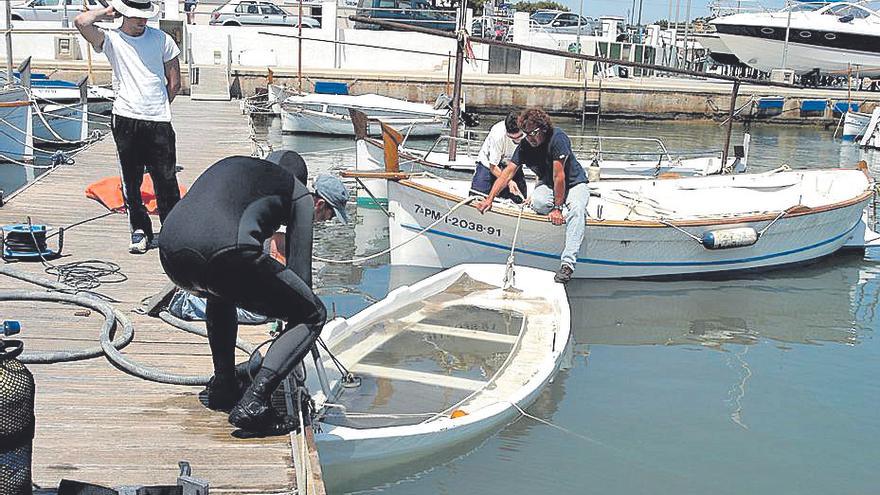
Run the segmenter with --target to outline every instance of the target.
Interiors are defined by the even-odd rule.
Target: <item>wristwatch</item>
[[[558,211],[562,212],[563,209],[563,205],[553,205],[553,208],[552,206],[551,211],[557,210]]]

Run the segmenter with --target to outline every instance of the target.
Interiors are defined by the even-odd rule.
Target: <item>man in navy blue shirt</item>
[[[554,280],[559,283],[567,283],[573,275],[578,253],[584,236],[586,217],[586,208],[589,197],[586,173],[572,151],[569,137],[560,128],[555,128],[549,116],[540,108],[532,108],[524,111],[519,117],[519,126],[525,135],[511,158],[506,163],[503,173],[496,181],[487,197],[475,206],[482,212],[490,209],[494,199],[507,185],[522,164],[530,168],[537,176],[538,184],[531,196],[531,206],[538,214],[547,215],[554,225],[566,224],[565,241],[561,256],[561,264]]]

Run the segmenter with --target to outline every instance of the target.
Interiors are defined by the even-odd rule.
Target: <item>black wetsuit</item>
[[[326,320],[326,308],[311,288],[311,265],[314,212],[314,200],[304,184],[305,168],[301,174],[270,162],[250,157],[231,157],[219,161],[204,172],[166,218],[159,237],[160,260],[169,278],[180,287],[207,299],[207,328],[216,375],[232,374],[234,370],[234,345],[237,333],[236,307],[287,320],[286,330],[267,351],[263,366],[283,378],[307,354]],[[286,225],[286,267],[264,252],[263,245],[282,225]]]

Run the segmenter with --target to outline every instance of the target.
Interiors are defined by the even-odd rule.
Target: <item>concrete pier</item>
[[[586,101],[600,102],[602,118],[662,120],[717,120],[726,118],[732,84],[706,79],[691,79],[653,76],[647,77],[593,79],[586,83]],[[501,113],[530,106],[542,106],[555,115],[580,115],[585,95],[583,79],[547,78],[500,74],[465,74],[463,81],[463,90],[468,110],[489,113]],[[316,81],[336,81],[348,83],[351,94],[376,93],[415,102],[433,102],[439,93],[452,94],[451,82],[445,74],[433,73],[304,69],[303,74],[303,88],[310,91]],[[753,117],[755,122],[827,126],[836,124],[839,117],[832,113],[833,103],[848,101],[847,89],[782,88],[744,84],[741,88],[737,100],[738,107],[765,97],[784,97],[785,104],[781,114],[769,117]],[[260,69],[232,65],[231,82],[239,96],[249,96],[266,87],[270,68]],[[56,77],[73,79],[86,73],[86,67],[79,61],[40,67],[35,63],[35,70],[57,70]],[[880,103],[880,92],[851,91],[849,101],[861,104],[861,111],[869,112]],[[826,100],[830,103],[823,114],[809,116],[801,115],[800,106],[805,100]],[[271,68],[275,83],[297,88],[296,72],[288,69]],[[109,67],[98,64],[93,67],[94,83],[110,83]],[[188,88],[188,76],[183,69],[184,88]],[[739,116],[744,119],[750,115],[748,107]]]

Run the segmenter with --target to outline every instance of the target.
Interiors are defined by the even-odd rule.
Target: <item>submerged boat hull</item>
[[[678,222],[677,228],[654,222],[617,222],[601,220],[596,205],[588,206],[589,217],[584,240],[578,253],[574,276],[578,278],[632,278],[687,275],[755,269],[805,262],[836,252],[859,230],[863,211],[872,196],[870,190],[846,203],[783,216],[774,222],[776,214],[707,219],[703,221]],[[501,263],[508,257],[517,227],[518,209],[496,207],[482,215],[471,205],[463,206],[451,214],[444,215],[463,198],[409,181],[388,181],[391,246],[399,246],[391,252],[392,264],[438,267],[447,267],[476,260]],[[564,226],[553,226],[545,217],[529,214],[522,221],[517,238],[516,263],[549,270],[558,270],[565,232]],[[726,249],[708,249],[684,232],[700,237],[705,233],[743,227],[765,232],[753,245]],[[405,243],[427,227],[425,234]],[[710,181],[716,178],[690,180]]]
[[[483,386],[452,407],[463,414],[439,414],[427,420],[405,425],[361,429],[322,422],[315,438],[326,479],[336,486],[350,486],[364,476],[373,475],[401,465],[419,465],[421,460],[433,466],[460,454],[462,448],[468,448],[520,416],[519,408],[526,408],[535,400],[562,364],[570,336],[570,311],[563,286],[553,283],[553,273],[523,267],[517,269],[514,293],[504,293],[501,289],[475,290],[460,301],[445,300],[438,305],[476,306],[489,310],[506,309],[522,315],[524,324],[533,325],[516,336],[505,333],[489,333],[464,327],[450,329],[453,333],[443,337],[427,334],[419,339],[434,339],[450,353],[457,353],[456,349],[509,339],[511,354]],[[444,287],[465,275],[500,288],[505,271],[504,265],[460,265],[412,285],[396,289],[385,299],[347,320],[335,319],[325,327],[327,345],[332,350],[355,334],[366,331],[369,339],[377,336],[369,331],[371,322],[388,321],[414,301],[427,301]],[[393,382],[383,381],[384,393],[376,400],[388,400],[395,386]],[[435,376],[435,387],[458,378],[441,374]],[[456,346],[450,336],[459,334],[465,338]],[[494,294],[489,300],[479,299],[479,292]],[[374,344],[375,349],[394,337],[389,337]],[[426,306],[436,310],[437,302]],[[344,349],[337,357],[347,355]]]

